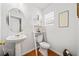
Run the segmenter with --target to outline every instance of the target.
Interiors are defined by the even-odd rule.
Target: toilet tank
[[[43,38],[43,34],[39,34],[41,35],[38,35],[37,39],[35,40],[40,43],[41,41],[42,43]]]

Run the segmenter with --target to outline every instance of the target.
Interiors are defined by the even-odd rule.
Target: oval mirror
[[[12,8],[14,9],[9,10],[6,20],[10,30],[15,33],[21,32],[22,30],[22,23],[24,16],[23,18],[23,14],[22,11],[16,8]]]

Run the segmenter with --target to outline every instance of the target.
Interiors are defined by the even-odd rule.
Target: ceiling
[[[44,9],[50,5],[52,3],[28,3],[28,6],[34,7],[42,9]]]

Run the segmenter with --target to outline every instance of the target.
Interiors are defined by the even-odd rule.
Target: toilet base
[[[48,49],[40,48],[39,50],[43,56],[48,56],[48,52],[47,54]]]

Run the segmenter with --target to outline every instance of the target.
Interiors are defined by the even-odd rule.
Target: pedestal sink
[[[10,36],[9,36],[5,39],[12,42],[16,42],[14,43],[19,42],[20,42],[26,39],[27,38],[26,35],[22,34],[18,34]]]
[[[26,35],[22,33],[17,33],[19,34],[9,36],[6,38],[7,42],[10,42],[15,43],[15,55],[17,56],[21,56],[22,54],[22,46],[21,42],[23,42],[23,40],[24,40],[28,37]]]

